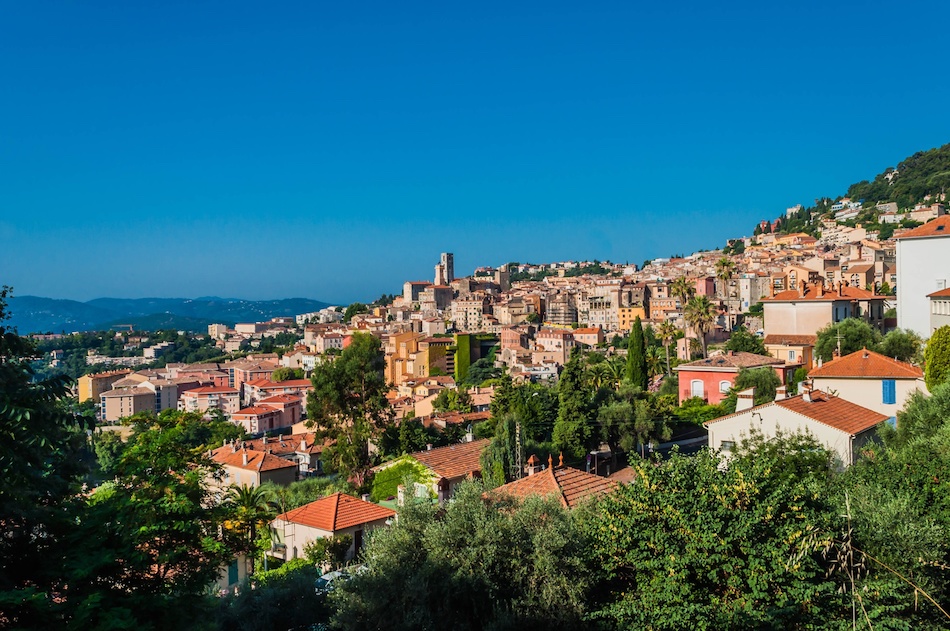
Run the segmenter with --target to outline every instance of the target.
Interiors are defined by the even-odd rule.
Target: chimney
[[[799,288],[798,286],[799,292],[799,298],[803,298],[805,294],[806,286],[806,281],[802,279],[799,283]]]
[[[750,409],[754,406],[754,388],[750,388],[737,393],[736,412],[738,412]]]
[[[803,393],[802,398],[803,401],[810,403],[813,401],[810,388],[806,388]]]
[[[245,466],[249,465],[248,464],[248,457],[246,449],[245,449],[243,450],[242,451],[242,464]]]
[[[370,500],[370,494],[362,494],[361,499],[365,502],[369,502]]]
[[[787,398],[787,389],[785,386],[781,386],[776,389],[776,393],[775,400],[778,401]]]
[[[824,283],[823,279],[819,280],[816,284],[816,294],[818,298],[819,298],[823,297],[824,289]]]
[[[529,476],[533,475],[541,470],[541,464],[539,459],[533,454],[528,458],[527,465],[525,468],[525,473]]]
[[[431,451],[432,449],[432,444],[430,443],[426,445],[426,449],[427,451]]]
[[[267,438],[266,433],[263,437],[262,435],[262,445],[266,445],[267,443]]]

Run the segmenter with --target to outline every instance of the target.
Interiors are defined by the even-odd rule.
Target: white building
[[[726,458],[738,444],[756,431],[767,439],[775,437],[780,431],[785,434],[808,432],[824,446],[836,454],[839,466],[847,467],[855,462],[862,446],[874,437],[878,425],[889,419],[885,415],[821,391],[809,390],[798,396],[785,398],[785,388],[779,388],[775,401],[752,407],[753,389],[740,392],[735,413],[718,418],[703,424],[708,430],[708,444],[710,449],[721,451]]]
[[[890,417],[896,417],[898,411],[902,409],[912,394],[919,391],[926,395],[927,391],[922,370],[918,367],[865,349],[830,361],[808,373],[814,388],[828,392],[835,392],[838,396]]]
[[[928,295],[946,288],[950,275],[950,215],[944,215],[901,235],[897,242],[897,268],[898,282],[897,305],[898,327],[912,330],[926,339],[932,334],[930,320],[931,305]]]

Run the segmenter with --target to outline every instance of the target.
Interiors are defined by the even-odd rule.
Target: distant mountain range
[[[204,331],[209,324],[264,321],[279,316],[291,316],[320,310],[331,305],[324,302],[301,298],[260,301],[213,297],[203,297],[194,299],[174,298],[150,298],[134,299],[100,298],[85,302],[29,296],[15,296],[8,299],[9,325],[16,327],[21,335],[33,333],[107,330],[121,324],[132,324],[136,330],[172,329],[194,331]]]

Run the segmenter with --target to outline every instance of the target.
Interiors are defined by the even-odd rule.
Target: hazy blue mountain
[[[261,301],[214,297],[191,298],[146,298],[138,299],[100,298],[85,302],[29,296],[14,296],[8,300],[12,326],[16,326],[20,334],[40,332],[67,332],[93,330],[106,330],[118,324],[133,324],[139,330],[153,330],[157,328],[172,328],[188,330],[202,330],[210,323],[221,323],[232,325],[237,322],[263,321],[279,316],[290,316],[319,310],[328,306],[325,302],[301,298]]]

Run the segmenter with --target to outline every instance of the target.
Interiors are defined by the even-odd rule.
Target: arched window
[[[691,397],[704,397],[704,385],[702,380],[692,380],[690,385],[690,389]]]
[[[727,380],[723,380],[719,382],[719,393],[728,393],[733,384]]]

